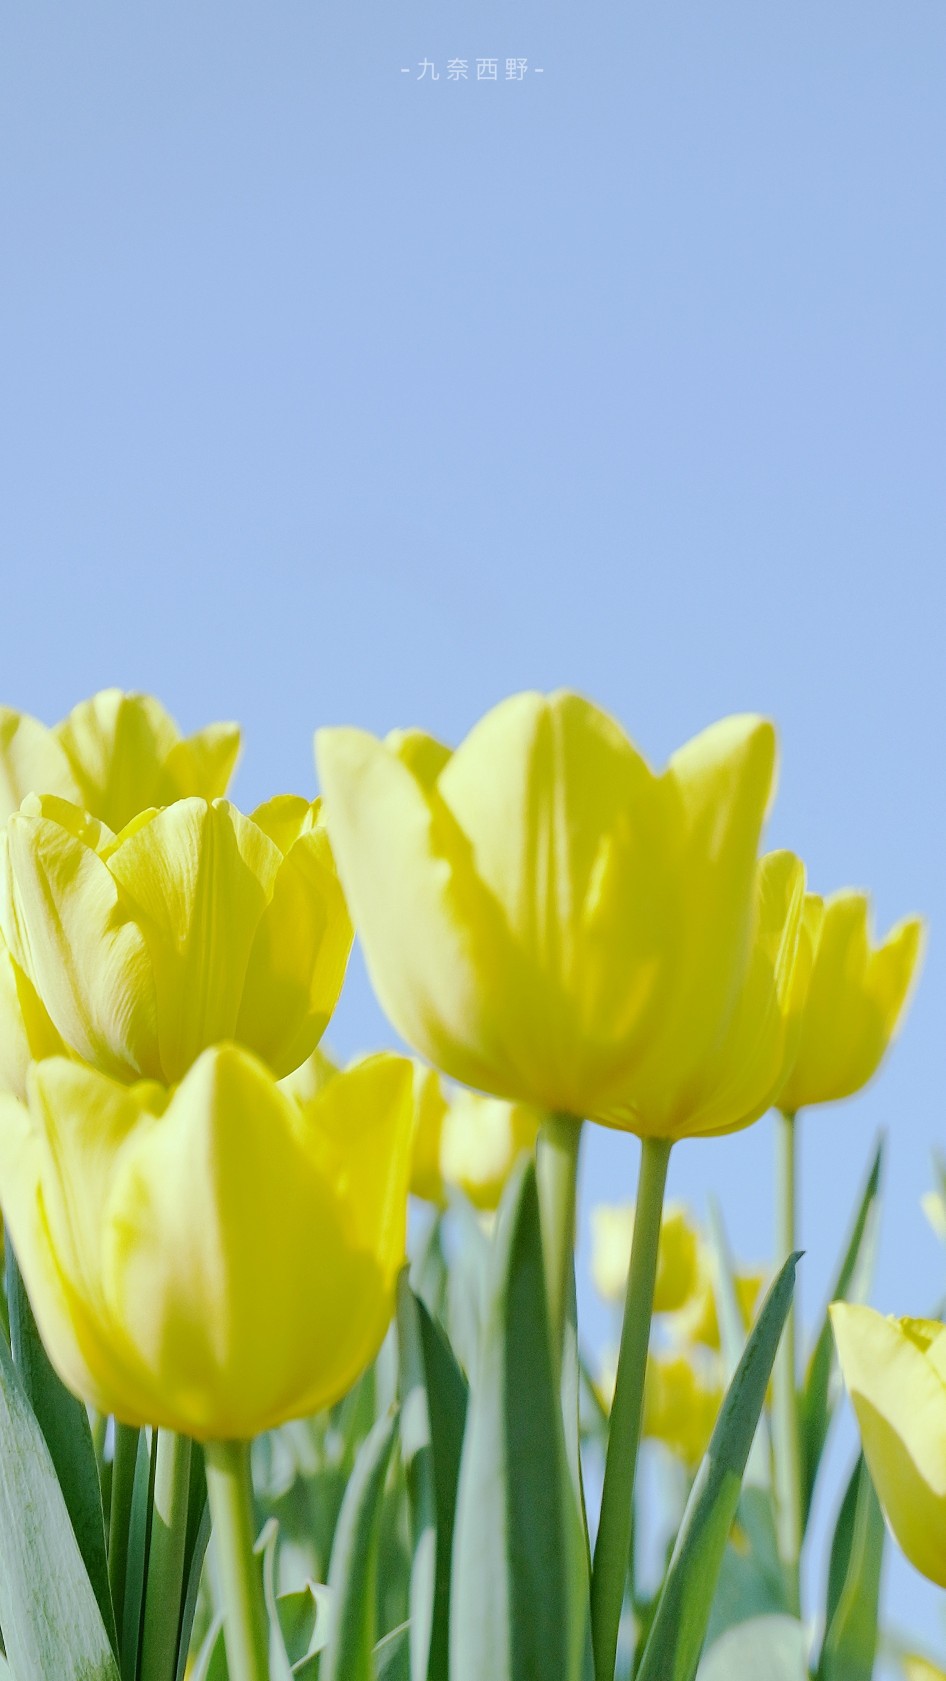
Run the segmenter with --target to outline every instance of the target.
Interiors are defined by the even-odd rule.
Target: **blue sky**
[[[101,0],[71,10],[32,0],[0,20],[0,224],[3,228],[0,402],[0,520],[6,607],[2,698],[51,720],[107,682],[157,691],[186,726],[234,715],[247,731],[237,797],[312,786],[311,732],[320,723],[419,724],[454,741],[496,700],[519,687],[575,686],[611,708],[654,761],[726,711],[760,709],[779,721],[784,765],[770,839],[799,849],[819,890],[854,882],[874,890],[881,927],[917,908],[932,924],[926,972],[901,1043],[869,1094],[804,1122],[802,1315],[814,1317],[876,1129],[891,1131],[890,1191],[874,1299],[887,1311],[924,1313],[941,1297],[945,1260],[917,1210],[934,1142],[946,1143],[943,1095],[944,758],[942,746],[946,417],[946,12],[940,0],[699,0],[589,8],[547,0],[403,0],[318,8],[308,0],[164,0],[132,7]],[[738,1138],[680,1148],[670,1168],[673,1195],[721,1198],[738,1251],[763,1260],[768,1245],[771,1134],[765,1122]],[[636,1146],[600,1132],[586,1141],[584,1202],[634,1186]],[[342,1053],[389,1037],[357,960],[334,1038]],[[887,1572],[890,1604],[946,1650],[937,1595],[898,1559]],[[605,1317],[587,1295],[589,1336],[604,1338]],[[476,80],[477,57],[497,58],[497,81]],[[522,80],[506,80],[506,58],[526,58]],[[466,58],[469,78],[450,80],[447,59]]]

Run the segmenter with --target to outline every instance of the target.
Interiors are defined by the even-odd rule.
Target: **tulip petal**
[[[918,972],[923,942],[923,921],[910,917],[896,926],[878,949],[871,945],[869,899],[862,891],[844,890],[826,898],[799,1046],[793,1068],[778,1099],[781,1107],[789,1113],[812,1103],[840,1100],[860,1090],[876,1072],[902,1018],[909,993]]]
[[[286,1075],[305,1061],[321,1038],[339,998],[354,935],[325,830],[320,826],[300,834],[279,866],[270,901],[262,913],[248,960],[235,1036],[265,1059],[277,1076]]]
[[[20,806],[25,796],[31,792],[56,794],[70,801],[79,800],[79,789],[68,759],[54,733],[28,714],[23,714],[6,707],[0,707],[0,824],[5,823]]]
[[[770,1107],[784,1079],[784,1070],[795,1054],[811,970],[812,947],[800,940],[805,897],[805,871],[797,857],[785,851],[766,854],[757,865],[757,910],[750,962],[734,1020],[715,1067],[707,1067],[704,1100],[690,1114],[687,1131],[707,1135],[733,1131],[751,1124]]]
[[[141,933],[129,917],[109,868],[92,846],[106,831],[64,802],[44,799],[40,804],[41,815],[17,814],[8,823],[0,922],[11,953],[31,982],[66,1044],[85,1060],[120,1078],[161,1075],[156,1040],[155,998],[148,951]]]
[[[177,799],[198,796],[211,801],[225,796],[239,756],[241,745],[241,731],[236,723],[215,723],[178,742],[168,752],[161,779],[159,794],[147,803],[168,804]]]
[[[460,1080],[483,1089],[516,1088],[520,1082],[521,1026],[514,1000],[540,1013],[498,908],[472,868],[468,846],[452,818],[390,749],[363,731],[345,728],[317,732],[317,762],[325,793],[330,835],[345,893],[362,940],[372,982],[388,1016],[408,1043]]]
[[[737,1008],[749,958],[755,895],[755,874],[761,828],[771,799],[776,768],[776,741],[772,724],[753,715],[739,715],[723,720],[698,735],[670,758],[666,780],[679,806],[685,841],[677,863],[678,925],[681,931],[674,955],[674,980],[669,1005],[652,1039],[647,1060],[647,1077],[651,1087],[677,1083],[680,1106],[686,1103],[686,1093],[701,1079],[707,1058],[713,1058]]]
[[[54,731],[65,752],[78,785],[81,805],[106,821],[113,830],[119,830],[141,810],[156,803],[166,758],[180,738],[176,725],[157,700],[149,696],[124,693],[112,687],[77,705]]]
[[[104,1413],[113,1412],[128,1422],[143,1416],[147,1393],[140,1388],[140,1375],[123,1357],[121,1331],[110,1324],[104,1328],[97,1313],[90,1313],[82,1294],[59,1263],[56,1243],[51,1234],[47,1202],[48,1185],[54,1176],[49,1151],[26,1106],[9,1097],[0,1099],[0,1181],[4,1213],[31,1304],[45,1346],[58,1373],[71,1390]],[[90,1070],[79,1070],[95,1096],[110,1083]],[[78,1184],[71,1191],[80,1203],[83,1195]],[[55,1065],[45,1064],[47,1077]]]
[[[159,1126],[138,1135],[135,1150],[119,1163],[105,1222],[105,1286],[115,1318],[128,1328],[153,1379],[152,1419],[195,1435],[248,1439],[260,1431],[338,1399],[378,1348],[392,1310],[394,1279],[404,1251],[410,1120],[410,1070],[384,1058],[329,1081],[307,1117],[252,1057],[232,1045],[205,1052],[173,1097]]]
[[[255,824],[223,800],[212,804],[196,798],[175,803],[123,837],[109,858],[109,870],[120,888],[123,905],[140,928],[150,956],[163,1077],[167,1082],[177,1082],[205,1046],[234,1037],[246,972],[254,939],[282,860],[278,849]]]
[[[30,981],[14,960],[0,935],[0,1091],[9,1092],[21,1099],[25,1098],[27,1072],[32,1061],[64,1054],[66,1049]]]
[[[829,1309],[843,1375],[855,1409],[867,1462],[888,1523],[902,1550],[917,1569],[940,1586],[946,1586],[946,1383],[908,1328],[865,1307],[836,1303]]]

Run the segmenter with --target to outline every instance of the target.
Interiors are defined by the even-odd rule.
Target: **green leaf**
[[[397,1418],[395,1413],[379,1420],[363,1444],[344,1498],[333,1545],[328,1584],[333,1597],[333,1629],[321,1660],[320,1681],[374,1681],[372,1652],[375,1636],[376,1569],[378,1536],[385,1479],[394,1444]]]
[[[801,1444],[803,1464],[803,1513],[806,1527],[818,1470],[831,1422],[840,1392],[839,1368],[826,1306],[819,1334],[812,1353],[801,1399]],[[880,1212],[880,1186],[885,1142],[882,1137],[878,1143],[828,1300],[859,1301],[867,1299],[875,1254]]]
[[[183,1581],[185,1586],[178,1641],[178,1657],[175,1681],[183,1681],[183,1677],[195,1618],[204,1560],[211,1528],[203,1450],[198,1443],[192,1442],[191,1451],[187,1530],[185,1542]]]
[[[767,1295],[726,1396],[707,1451],[693,1484],[636,1681],[691,1681],[698,1664],[726,1544],[736,1514],[745,1467],[764,1401],[766,1388],[793,1293],[795,1269],[799,1257],[797,1252],[785,1262]]]
[[[831,1548],[825,1620],[825,1635],[818,1671],[819,1681],[871,1681],[878,1644],[878,1621],[880,1582],[886,1531],[881,1510],[863,1455],[859,1456],[841,1504]]]
[[[150,1445],[143,1429],[139,1434],[129,1527],[125,1580],[121,1658],[122,1681],[135,1681],[141,1640],[146,1578],[150,1545],[155,1469],[155,1438]]]
[[[794,1618],[786,1615],[767,1615],[754,1618],[731,1628],[712,1645],[699,1667],[698,1681],[734,1681],[738,1678],[763,1678],[767,1681],[808,1681],[808,1637],[804,1626]]]
[[[448,1681],[450,1574],[458,1480],[467,1405],[467,1386],[443,1334],[402,1273],[398,1287],[397,1322],[400,1352],[401,1443],[411,1508],[413,1543],[410,1591],[410,1652],[412,1681]]]
[[[47,1444],[5,1342],[0,1338],[0,1624],[13,1681],[119,1681],[115,1657],[80,1551]]]
[[[41,1340],[8,1234],[6,1246],[6,1281],[12,1355],[23,1388],[45,1438],[80,1551],[113,1651],[118,1651],[114,1614],[109,1584],[102,1493],[90,1424],[85,1406],[68,1391],[52,1367]]]
[[[409,1681],[410,1671],[410,1622],[405,1622],[394,1629],[375,1646],[373,1656],[375,1681]]]
[[[573,1558],[574,1498],[565,1458],[561,1409],[553,1381],[534,1164],[523,1161],[507,1186],[490,1250],[485,1290],[483,1332],[469,1404],[460,1475],[451,1588],[450,1681],[568,1681],[585,1672],[590,1652],[586,1598],[579,1617],[574,1616]]]

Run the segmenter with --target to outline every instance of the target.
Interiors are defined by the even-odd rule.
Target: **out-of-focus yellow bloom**
[[[0,1174],[7,1220],[43,1340],[61,1377],[85,1402],[128,1423],[167,1426],[199,1439],[243,1439],[337,1401],[376,1354],[391,1315],[396,1276],[404,1258],[412,1112],[410,1065],[403,1059],[379,1056],[335,1077],[307,1104],[282,1091],[262,1063],[234,1044],[206,1050],[174,1092],[145,1082],[129,1088],[76,1062],[51,1058],[30,1070],[28,1105],[0,1098]]]
[[[682,1355],[649,1355],[645,1380],[642,1432],[645,1437],[660,1441],[691,1469],[699,1463],[708,1445],[722,1400],[722,1385],[705,1377],[692,1360]]]
[[[668,1321],[668,1331],[675,1342],[686,1344],[699,1344],[717,1351],[721,1345],[720,1331],[717,1313],[713,1265],[707,1245],[701,1242],[698,1253],[696,1277],[693,1290],[686,1302]],[[746,1331],[752,1326],[757,1303],[765,1281],[765,1274],[760,1270],[736,1271],[733,1280],[738,1303]]]
[[[661,1223],[654,1297],[654,1312],[669,1313],[682,1309],[697,1288],[699,1235],[683,1204],[671,1202],[664,1206]],[[634,1225],[634,1204],[602,1205],[593,1208],[591,1216],[592,1247],[591,1266],[593,1280],[600,1295],[607,1301],[623,1301],[629,1268]]]
[[[843,1376],[856,1412],[865,1457],[889,1526],[900,1547],[917,1570],[941,1586],[946,1586],[946,1327],[937,1321],[886,1318],[868,1307],[833,1303],[830,1313]]]
[[[177,1082],[205,1047],[232,1038],[262,1057],[277,1075],[287,1074],[309,1055],[328,1022],[341,988],[353,934],[318,806],[286,795],[269,802],[247,818],[226,800],[183,799],[161,810],[143,812],[117,835],[61,798],[29,796],[2,836],[0,920],[21,1002],[20,975],[29,983],[69,1050],[118,1079]]]
[[[451,1186],[460,1189],[478,1210],[490,1213],[497,1208],[506,1183],[521,1153],[534,1148],[541,1116],[526,1104],[513,1104],[456,1088],[445,1088],[436,1072],[418,1065],[415,1078],[415,1121],[411,1189],[415,1195],[443,1207]]]
[[[333,843],[378,997],[402,1035],[435,1065],[470,1086],[547,1110],[587,1116],[646,1135],[673,1137],[730,1130],[758,1117],[785,1076],[807,982],[807,963],[797,960],[804,888],[803,866],[789,854],[756,855],[774,780],[775,742],[771,725],[757,717],[731,717],[676,752],[664,773],[654,774],[614,721],[579,696],[514,696],[487,715],[455,753],[416,731],[379,741],[356,729],[323,730],[316,742]]]
[[[864,891],[844,890],[824,900],[808,894],[804,914],[814,931],[815,955],[797,1052],[786,1081],[778,1095],[778,1106],[789,1115],[808,1105],[842,1099],[860,1090],[876,1072],[903,1016],[911,986],[918,972],[923,942],[923,921],[915,916],[901,921],[878,947],[871,942],[869,897]]]
[[[155,698],[108,688],[76,706],[66,719],[50,729],[27,714],[0,706],[0,823],[7,821],[29,793],[54,794],[82,808],[117,831],[144,810],[193,795],[213,799],[224,796],[239,753],[240,731],[234,723],[214,724],[185,739],[174,721]]]
[[[946,1672],[929,1660],[918,1654],[907,1654],[901,1660],[901,1666],[906,1681],[946,1681]]]

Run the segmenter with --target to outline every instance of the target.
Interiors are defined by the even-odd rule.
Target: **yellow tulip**
[[[935,1321],[886,1318],[870,1308],[833,1303],[830,1314],[842,1372],[858,1421],[864,1453],[887,1522],[900,1547],[916,1569],[940,1586],[946,1586],[946,1327]]]
[[[390,1320],[397,1274],[404,1258],[412,1109],[410,1065],[397,1057],[372,1058],[332,1080],[307,1104],[281,1090],[263,1064],[236,1045],[206,1050],[174,1092],[148,1083],[127,1087],[77,1062],[53,1059],[32,1066],[28,1105],[0,1098],[0,1175],[7,1221],[43,1340],[62,1379],[85,1402],[127,1423],[166,1426],[198,1439],[244,1439],[337,1401],[374,1357]]]
[[[661,1223],[654,1294],[654,1312],[672,1313],[682,1309],[693,1293],[697,1284],[700,1238],[684,1204],[670,1202],[664,1206]],[[591,1213],[592,1243],[591,1270],[596,1289],[605,1301],[624,1302],[634,1226],[634,1208],[632,1204],[596,1206]]]
[[[790,1072],[777,1099],[779,1108],[790,1115],[805,1106],[842,1099],[860,1090],[876,1072],[903,1016],[912,984],[918,972],[923,942],[923,920],[913,917],[901,921],[878,947],[871,938],[869,897],[861,891],[843,890],[822,901],[809,894],[806,904],[806,919],[819,919],[814,961],[797,1050]]]
[[[228,802],[188,798],[156,812],[144,812],[116,836],[75,807],[53,796],[30,797],[6,825],[0,874],[0,922],[16,975],[24,975],[68,1049],[102,1071],[126,1081],[143,1077],[174,1084],[206,1046],[231,1038],[247,1046],[282,1076],[305,1060],[323,1032],[340,993],[352,937],[350,923],[318,807],[288,796],[272,800],[247,818]]]
[[[0,823],[5,822],[30,793],[56,795],[77,805],[117,831],[143,810],[195,794],[211,800],[224,795],[239,753],[240,733],[236,724],[214,724],[184,739],[174,721],[155,698],[108,688],[76,706],[66,719],[50,729],[29,715],[0,707]]]
[[[665,1138],[730,1130],[758,1117],[781,1081],[799,1018],[807,976],[797,957],[803,895],[803,867],[787,853],[757,859],[761,828],[772,792],[776,749],[771,724],[753,717],[731,718],[702,733],[655,774],[612,719],[575,694],[514,696],[487,715],[455,753],[415,731],[381,741],[353,728],[320,731],[316,749],[333,843],[378,998],[403,1037],[445,1073],[496,1096]]]
[[[702,1373],[692,1360],[681,1355],[651,1355],[648,1359],[644,1391],[643,1436],[661,1442],[690,1468],[698,1465],[707,1448],[723,1397],[722,1385]]]
[[[692,1292],[687,1300],[668,1322],[668,1329],[675,1342],[686,1344],[699,1344],[713,1350],[720,1350],[721,1340],[717,1311],[713,1264],[706,1245],[701,1243],[698,1251],[696,1275]],[[736,1271],[733,1279],[736,1297],[746,1332],[752,1325],[756,1308],[765,1280],[765,1274],[760,1270]]]

